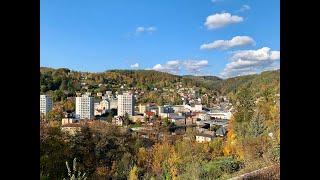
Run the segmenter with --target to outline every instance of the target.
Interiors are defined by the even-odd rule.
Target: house
[[[149,111],[145,112],[144,115],[148,117],[151,117],[156,113]]]
[[[124,118],[121,116],[116,116],[112,119],[112,123],[118,125],[118,126],[122,126],[124,123]]]
[[[185,120],[186,120],[185,116],[179,116],[175,115],[173,116],[172,116],[168,119],[172,120],[170,121],[177,125],[185,125]]]
[[[69,135],[74,135],[81,130],[81,127],[79,123],[67,123],[69,124],[65,124],[61,126],[61,131],[64,132],[71,134]]]
[[[212,118],[219,119],[231,119],[232,113],[230,112],[214,112],[212,113],[208,113]]]
[[[184,105],[177,105],[173,106],[174,113],[175,112],[184,112]]]
[[[131,121],[135,123],[139,120],[140,122],[144,122],[144,116],[131,116]]]
[[[214,135],[203,133],[200,133],[196,134],[196,141],[200,143],[212,141],[214,139]]]
[[[62,125],[73,123],[77,122],[76,121],[74,118],[66,117],[64,118],[62,118]]]
[[[199,105],[195,104],[187,104],[183,107],[185,107],[185,109],[187,109],[191,111],[200,112],[202,111],[202,106],[200,103]]]
[[[145,113],[146,111],[146,105],[139,104],[139,113]]]
[[[217,135],[215,136],[219,136],[224,137],[226,135],[227,129],[223,126],[221,127],[217,130],[215,134]]]

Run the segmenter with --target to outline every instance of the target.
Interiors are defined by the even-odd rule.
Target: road
[[[241,175],[227,180],[241,180],[243,178],[250,176],[254,174],[273,167],[276,165],[270,165],[272,166],[268,166],[257,170]]]

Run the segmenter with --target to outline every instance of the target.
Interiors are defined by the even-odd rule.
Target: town
[[[85,123],[89,124],[93,121],[97,121],[114,124],[127,129],[129,133],[137,133],[146,138],[159,137],[166,137],[161,132],[151,137],[145,134],[154,134],[154,127],[159,126],[166,126],[171,136],[182,135],[186,133],[187,128],[192,130],[198,143],[212,141],[216,136],[225,137],[228,130],[228,124],[234,110],[233,106],[225,96],[219,97],[217,103],[212,105],[213,108],[208,108],[200,103],[204,100],[208,101],[208,98],[197,98],[198,91],[191,88],[183,88],[177,85],[177,91],[181,97],[182,105],[161,105],[153,103],[143,103],[135,104],[135,99],[144,94],[134,88],[130,91],[115,91],[115,94],[110,91],[106,91],[105,93],[99,92],[94,97],[89,91],[83,94],[77,93],[75,98],[75,112],[63,112],[64,116],[61,119],[61,130],[74,135],[80,130],[81,124]],[[43,120],[50,111],[54,109],[52,97],[46,95],[40,95],[40,112]],[[108,122],[108,117],[113,119]],[[126,116],[130,122],[126,122]],[[203,97],[207,97],[206,93]],[[171,88],[169,91],[173,91]]]

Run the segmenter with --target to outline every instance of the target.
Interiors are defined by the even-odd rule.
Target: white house
[[[200,143],[212,141],[214,138],[214,134],[200,133],[199,132],[196,136],[196,141]]]
[[[195,112],[201,112],[202,110],[202,104],[196,105],[198,104],[185,104],[184,108],[190,111]]]
[[[208,113],[208,115],[216,119],[230,119],[232,115],[232,113],[230,112],[217,112],[213,113]]]

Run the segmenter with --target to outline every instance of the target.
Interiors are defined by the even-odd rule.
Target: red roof
[[[145,111],[146,115],[151,116],[153,116],[154,112],[148,111],[150,112],[146,112]]]

